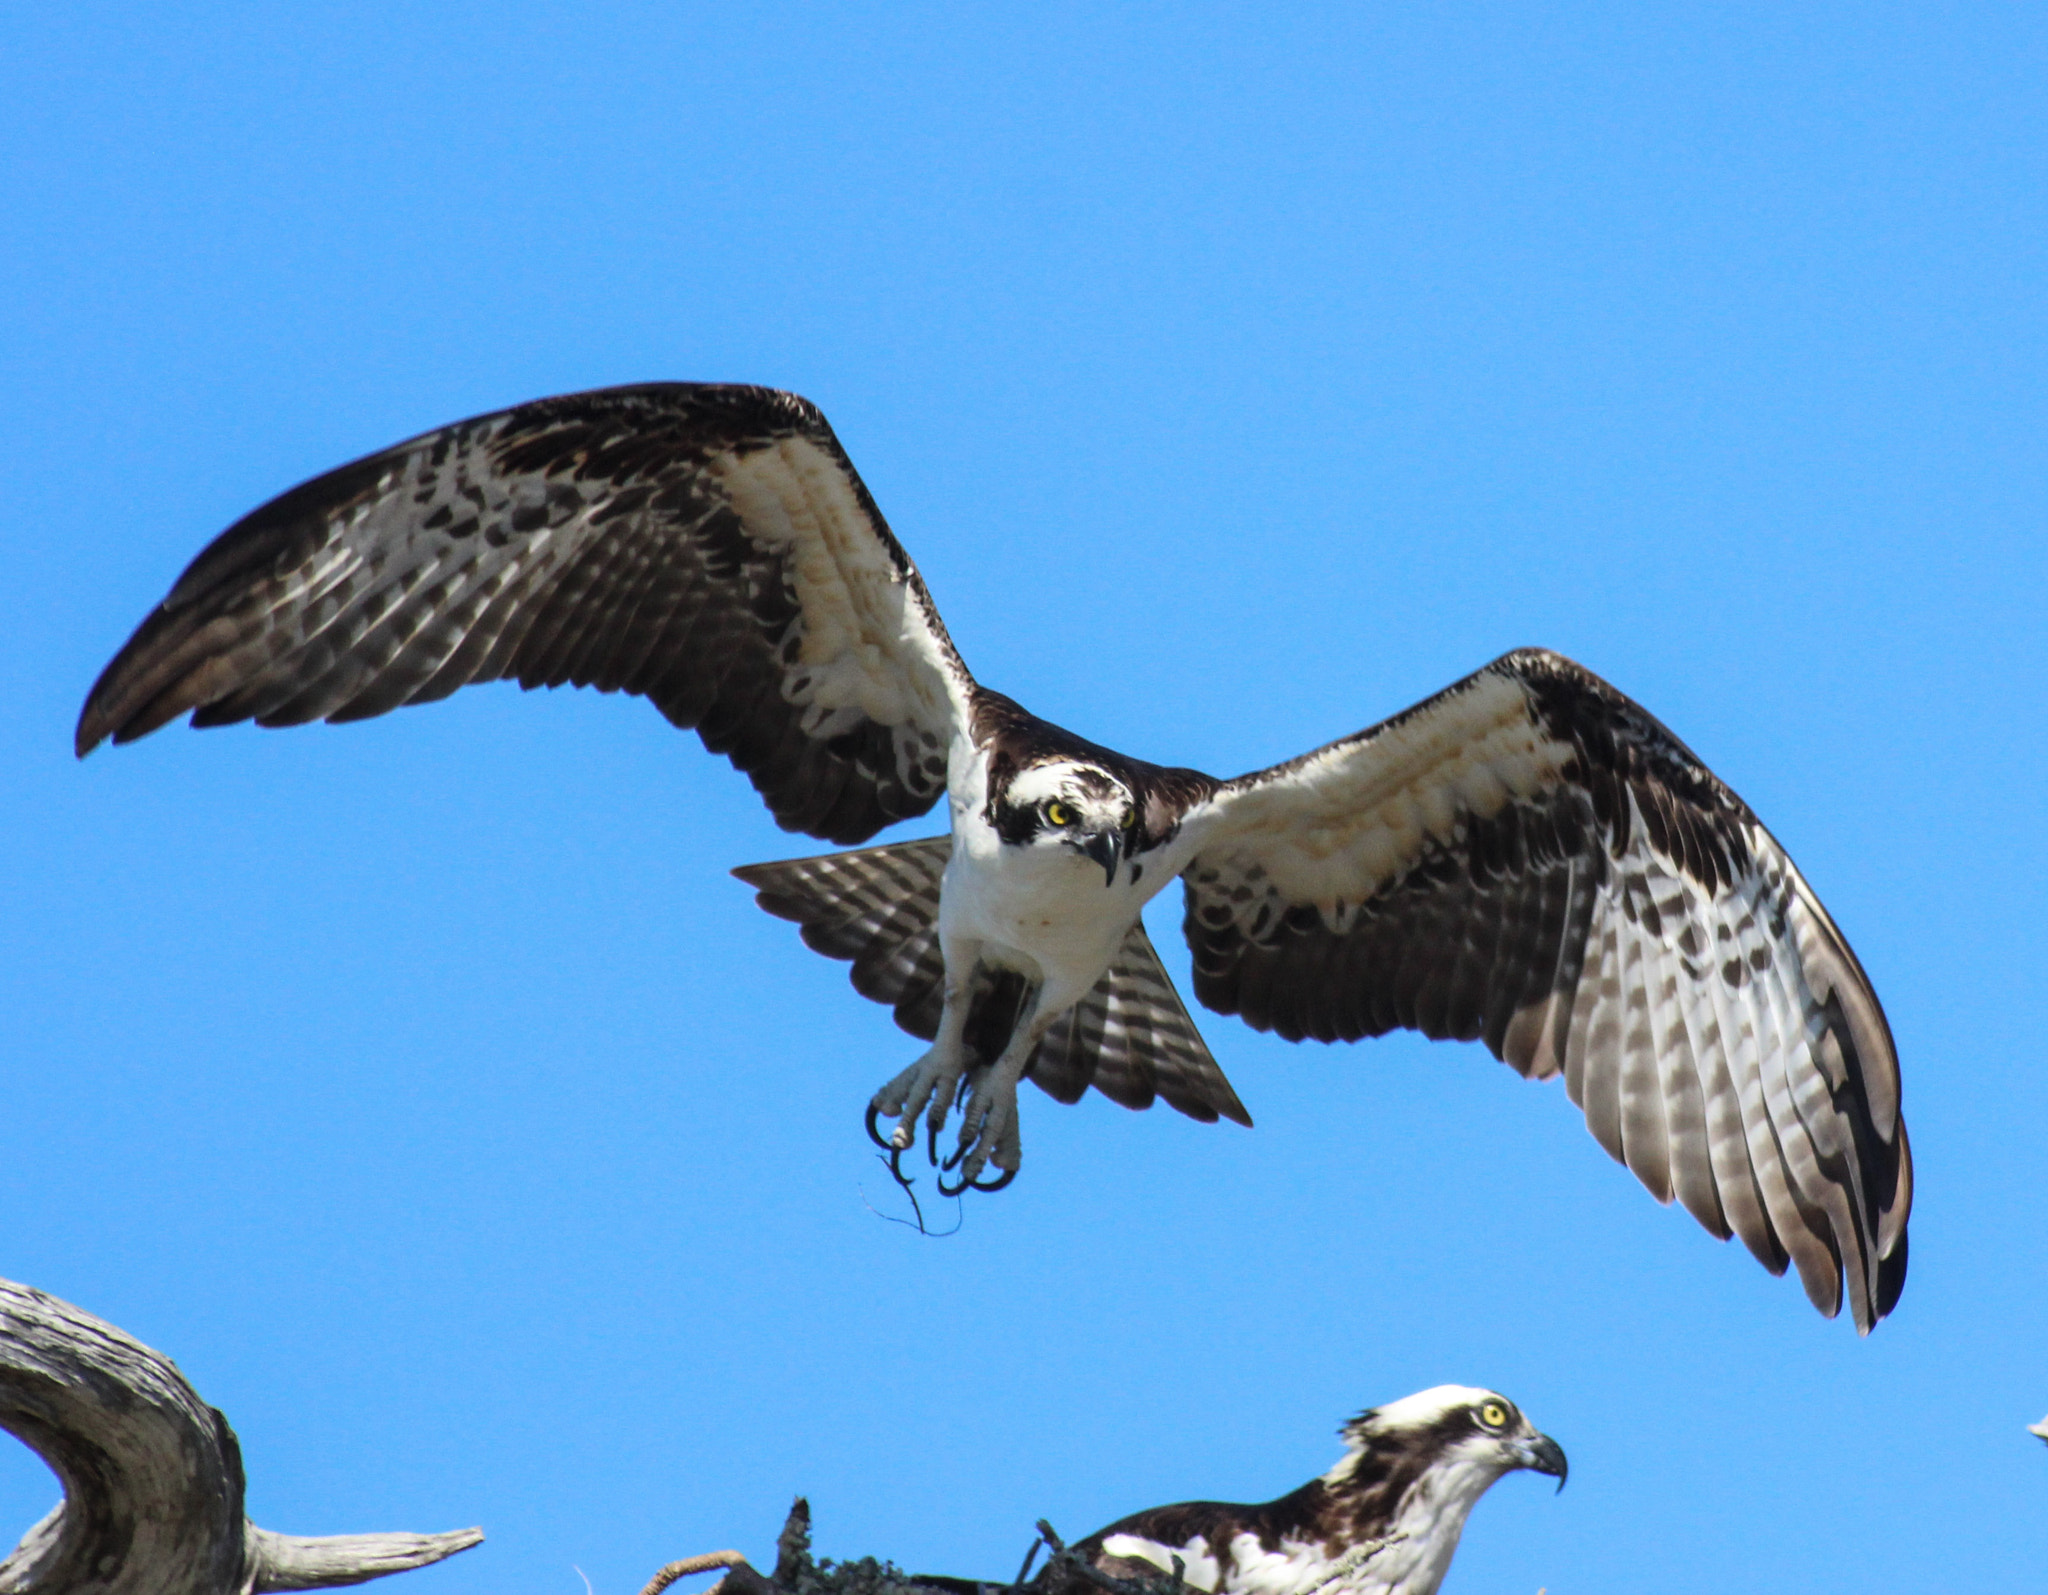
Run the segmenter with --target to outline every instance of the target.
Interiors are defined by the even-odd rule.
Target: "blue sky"
[[[16,9],[0,26],[0,452],[7,487],[0,1076],[0,1272],[79,1302],[170,1353],[241,1433],[257,1521],[293,1533],[484,1525],[489,1544],[407,1584],[465,1595],[629,1595],[666,1558],[732,1543],[764,1559],[793,1492],[812,1495],[821,1552],[994,1578],[1014,1568],[1040,1515],[1071,1535],[1167,1499],[1270,1497],[1327,1466],[1351,1411],[1444,1380],[1505,1389],[1571,1453],[1571,1488],[1511,1478],[1476,1513],[1450,1591],[2011,1588],[2038,1574],[2048,1458],[2021,1428],[2048,1407],[2042,796],[2048,21],[2020,7],[878,8],[93,5]],[[1899,1041],[1920,1179],[1905,1300],[1868,1341],[1638,1189],[1567,1104],[1467,1046],[1296,1047],[1202,1016],[1257,1130],[1024,1095],[1025,1173],[942,1241],[895,1226],[859,1111],[916,1046],[724,872],[816,849],[776,831],[743,780],[638,702],[495,686],[357,727],[164,733],[74,764],[69,730],[93,675],[203,542],[301,478],[434,424],[555,391],[666,377],[784,385],[823,405],[982,678],[1097,741],[1231,775],[1366,725],[1522,643],[1565,650],[1650,705],[1749,800],[1800,862],[1870,969]],[[54,1498],[40,1463],[0,1448],[0,1534],[25,1528]],[[1178,971],[1177,895],[1150,916]]]

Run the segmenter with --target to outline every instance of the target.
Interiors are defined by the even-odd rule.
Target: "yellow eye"
[[[1482,1423],[1490,1428],[1503,1428],[1508,1420],[1508,1416],[1504,1407],[1499,1402],[1487,1402],[1481,1407],[1479,1415]]]
[[[1066,827],[1074,821],[1072,811],[1062,803],[1055,801],[1048,804],[1045,812],[1048,820],[1055,826]]]

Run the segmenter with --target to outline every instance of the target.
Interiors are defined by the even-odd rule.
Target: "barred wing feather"
[[[546,399],[434,431],[306,483],[248,515],[202,552],[99,678],[82,712],[75,743],[81,756],[107,737],[129,742],[188,712],[194,725],[356,720],[445,696],[467,683],[512,677],[528,688],[572,684],[642,695],[749,775],[782,827],[849,844],[930,808],[945,786],[947,757],[972,685],[919,578],[818,410],[795,395],[742,386],[660,383]]]
[[[1894,1305],[1905,1275],[1912,1173],[1894,1045],[1881,1008],[1853,952],[1789,857],[1746,805],[1640,706],[1568,659],[1533,649],[1509,655],[1390,721],[1276,768],[1229,782],[1190,824],[1204,829],[1183,881],[1198,1000],[1290,1039],[1347,1040],[1407,1027],[1437,1038],[1476,1039],[1528,1077],[1562,1076],[1597,1140],[1663,1202],[1678,1198],[1717,1237],[1735,1233],[1773,1273],[1793,1263],[1812,1302],[1833,1316],[1846,1286],[1857,1327],[1866,1331]]]

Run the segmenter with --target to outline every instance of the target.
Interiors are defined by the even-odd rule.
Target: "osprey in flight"
[[[1556,1441],[1534,1429],[1507,1398],[1486,1390],[1443,1385],[1363,1413],[1343,1428],[1347,1454],[1326,1474],[1267,1504],[1192,1502],[1150,1509],[1120,1520],[1070,1547],[1073,1557],[1098,1574],[1125,1581],[1172,1572],[1177,1558],[1187,1587],[1216,1595],[1434,1595],[1446,1575],[1473,1505],[1504,1474],[1524,1468],[1565,1480],[1568,1460]],[[1099,1587],[1065,1559],[1055,1559],[1029,1587],[1046,1595],[1099,1595]],[[960,1579],[920,1579],[962,1595],[983,1595],[1002,1586],[972,1585]]]
[[[136,739],[189,711],[193,725],[358,720],[497,678],[638,693],[748,774],[782,827],[848,846],[947,800],[948,836],[736,871],[817,950],[852,961],[853,984],[932,1046],[872,1099],[900,1151],[966,1101],[956,1154],[963,1184],[1019,1167],[1018,1081],[1071,1103],[1091,1085],[1118,1102],[1250,1123],[1147,941],[1141,907],[1179,877],[1198,1000],[1289,1039],[1351,1040],[1401,1027],[1484,1044],[1527,1077],[1562,1076],[1597,1140],[1651,1189],[1780,1273],[1792,1262],[1815,1306],[1868,1329],[1894,1305],[1905,1275],[1912,1170],[1889,1026],[1854,953],[1791,860],[1745,804],[1644,709],[1578,665],[1540,649],[1509,654],[1392,719],[1275,767],[1229,780],[1137,761],[1049,724],[972,678],[915,570],[817,408],[791,394],[744,386],[656,384],[551,398],[439,429],[319,477],[258,508],[204,549],[99,678],[81,713],[76,750]]]

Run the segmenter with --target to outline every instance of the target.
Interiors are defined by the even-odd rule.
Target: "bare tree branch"
[[[671,1584],[682,1578],[696,1573],[722,1568],[727,1569],[745,1565],[745,1558],[741,1552],[728,1550],[708,1553],[671,1562],[659,1570],[643,1588],[641,1595],[659,1595]],[[726,1580],[722,1580],[711,1589],[722,1589]]]
[[[0,1565],[0,1595],[247,1595],[352,1584],[435,1562],[481,1542],[477,1528],[438,1535],[383,1534],[306,1538],[256,1529],[244,1516],[245,1479],[238,1441],[224,1416],[201,1400],[171,1361],[82,1310],[25,1286],[0,1279],[0,1424],[34,1449],[60,1478],[65,1498]]]

